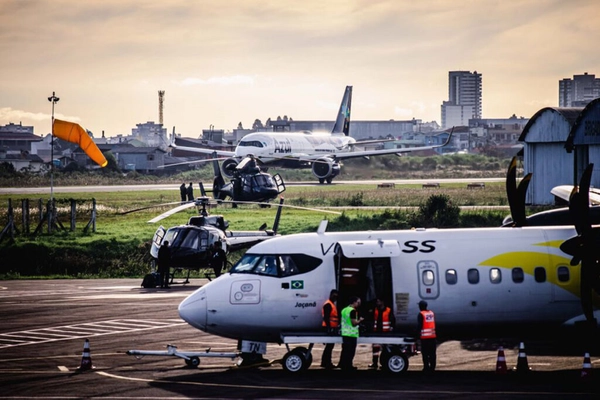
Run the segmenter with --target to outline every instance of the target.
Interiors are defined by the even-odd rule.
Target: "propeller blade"
[[[506,186],[507,196],[513,224],[513,226],[520,227],[526,225],[526,219],[525,204],[526,194],[532,175],[531,173],[527,174],[521,181],[517,187],[516,179],[517,161],[517,157],[513,157],[509,166],[506,179]]]
[[[579,187],[575,186],[572,191],[569,197],[569,209],[572,220],[578,235],[567,240],[560,245],[560,249],[567,254],[572,256],[570,264],[573,266],[580,264],[580,299],[583,312],[587,321],[591,324],[595,321],[593,313],[593,305],[592,290],[599,290],[599,272],[598,265],[599,259],[597,250],[600,239],[600,229],[596,228],[592,228],[590,220],[589,192],[591,181],[591,176],[593,169],[593,164],[589,164],[583,173],[581,178]]]

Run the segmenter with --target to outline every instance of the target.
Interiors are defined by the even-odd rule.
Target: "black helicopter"
[[[222,200],[231,199],[235,208],[236,202],[267,202],[274,199],[286,189],[283,180],[279,174],[271,175],[261,170],[253,156],[249,155],[235,165],[230,164],[225,167],[227,171],[227,175],[232,177],[230,182],[226,183],[218,163],[217,154],[213,153],[213,165],[215,177],[213,183],[213,194],[215,199]]]
[[[188,202],[172,209],[149,221],[150,223],[157,222],[179,211],[196,206],[200,208],[200,215],[191,217],[187,224],[176,226],[166,229],[162,225],[157,229],[152,240],[150,252],[155,261],[158,256],[158,251],[163,241],[168,240],[171,251],[171,284],[176,271],[188,270],[185,283],[189,283],[189,275],[192,270],[198,270],[209,267],[210,257],[210,249],[214,243],[218,243],[226,253],[249,247],[259,242],[276,236],[284,199],[281,198],[272,229],[266,229],[268,225],[264,224],[256,231],[229,231],[229,222],[221,215],[208,215],[207,207],[210,203],[210,197],[200,197],[191,202]]]

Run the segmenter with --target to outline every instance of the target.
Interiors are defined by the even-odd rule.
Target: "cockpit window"
[[[256,141],[256,140],[254,141],[240,141],[238,145],[238,146],[245,147],[255,147],[262,148],[263,146],[263,145],[260,141]]]
[[[277,277],[284,277],[296,275],[308,272],[318,267],[322,262],[322,260],[314,257],[303,254],[279,255],[261,255],[245,254],[231,270],[230,273],[247,273],[261,275],[265,275]]]

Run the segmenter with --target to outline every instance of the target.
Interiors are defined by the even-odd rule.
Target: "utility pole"
[[[48,101],[52,103],[51,130],[51,167],[50,172],[51,194],[51,201],[53,204],[53,176],[54,166],[53,149],[54,127],[54,111],[55,105],[60,99],[56,96],[53,90],[52,96],[48,97]]]

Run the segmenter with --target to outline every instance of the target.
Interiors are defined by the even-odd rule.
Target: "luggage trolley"
[[[323,333],[281,333],[281,342],[285,344],[288,351],[285,355],[282,361],[283,368],[289,372],[295,373],[308,369],[312,363],[312,349],[315,343],[321,343],[325,344],[334,343],[342,343],[342,336],[337,336],[327,335]],[[404,373],[408,368],[409,364],[408,359],[412,356],[417,354],[415,338],[385,333],[380,335],[359,336],[358,340],[358,344],[380,344],[382,347],[381,362],[383,370],[393,373]],[[308,344],[308,347],[296,347],[291,350],[289,344]]]

